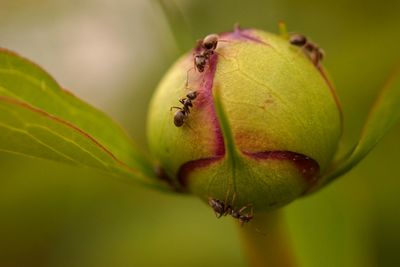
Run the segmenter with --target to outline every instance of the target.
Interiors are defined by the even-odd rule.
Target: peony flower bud
[[[237,28],[232,32],[219,34],[217,46],[209,45],[211,53],[205,53],[206,47],[200,44],[191,52],[179,59],[163,78],[152,99],[148,120],[148,139],[151,151],[163,172],[162,178],[181,191],[190,192],[207,201],[211,198],[227,201],[234,207],[250,205],[257,211],[266,211],[283,205],[303,195],[321,182],[321,175],[329,165],[336,150],[341,133],[341,114],[336,96],[321,67],[311,60],[304,49],[277,35],[258,30]],[[196,92],[192,99],[186,95]]]

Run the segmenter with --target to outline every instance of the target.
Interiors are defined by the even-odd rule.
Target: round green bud
[[[341,133],[341,114],[335,93],[319,64],[315,64],[306,50],[277,35],[253,29],[235,29],[234,32],[219,34],[216,49],[214,44],[205,45],[200,43],[195,49],[178,60],[163,78],[153,97],[149,111],[147,132],[150,148],[160,167],[160,177],[170,183],[177,190],[195,194],[204,200],[215,199],[226,201],[235,208],[251,204],[255,211],[266,211],[283,205],[304,194],[323,181],[321,175],[329,165],[336,150]]]

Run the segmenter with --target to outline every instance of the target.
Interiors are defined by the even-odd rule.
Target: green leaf
[[[0,150],[9,152],[96,168],[118,176],[128,178],[152,185],[157,181],[147,178],[155,176],[151,162],[135,147],[130,139],[120,127],[102,112],[85,103],[60,87],[55,80],[37,65],[7,50],[0,49]]]
[[[333,166],[327,173],[324,178],[324,183],[327,183],[349,171],[365,157],[383,137],[400,119],[400,68],[398,68],[390,77],[378,96],[370,111],[370,113],[364,126],[359,140],[356,146],[341,159],[336,163]]]

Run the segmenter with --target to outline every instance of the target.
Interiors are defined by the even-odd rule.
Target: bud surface
[[[292,45],[286,39],[274,34],[252,29],[236,29],[232,32],[219,34],[217,48],[208,58],[203,72],[199,72],[193,65],[193,55],[201,53],[203,48],[199,46],[179,59],[171,68],[160,83],[152,99],[148,119],[147,133],[150,149],[169,183],[180,190],[195,194],[206,201],[211,198],[227,201],[236,207],[252,204],[255,211],[266,211],[283,205],[304,194],[316,184],[331,161],[336,150],[341,133],[341,115],[338,102],[334,92],[322,70],[316,67],[300,48]],[[197,96],[185,116],[182,127],[177,127],[174,122],[176,112],[184,105],[178,101],[193,91],[197,91]]]

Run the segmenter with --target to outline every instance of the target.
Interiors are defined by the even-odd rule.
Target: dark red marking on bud
[[[213,164],[217,162],[223,158],[223,156],[218,156],[214,157],[195,160],[187,162],[180,167],[178,173],[177,177],[180,184],[183,188],[187,188],[189,175],[196,169],[206,167]]]
[[[180,185],[181,190],[187,188],[189,174],[196,169],[208,166],[222,159],[225,154],[225,144],[221,128],[218,120],[214,103],[212,90],[214,82],[214,78],[216,71],[218,59],[218,54],[214,53],[209,57],[207,66],[202,74],[200,88],[196,90],[199,92],[199,96],[196,102],[196,109],[206,109],[208,114],[210,115],[210,120],[215,137],[214,138],[215,142],[214,147],[215,148],[213,157],[195,160],[184,163],[178,170],[177,179]],[[198,51],[201,46],[198,44],[194,51]]]
[[[196,108],[200,109],[205,108],[210,115],[210,119],[215,136],[214,141],[215,139],[215,145],[214,156],[220,156],[225,154],[225,147],[222,133],[216,113],[214,104],[212,91],[214,79],[215,74],[217,66],[218,56],[217,54],[213,54],[209,60],[208,66],[204,72],[201,87],[198,91],[200,96],[197,100],[196,104]]]
[[[304,192],[305,193],[317,183],[320,171],[320,167],[318,163],[313,159],[309,157],[299,153],[288,151],[266,151],[262,152],[257,152],[253,153],[247,152],[242,153],[253,159],[258,160],[274,160],[287,161],[292,163],[296,167],[307,183],[307,187]],[[180,184],[183,188],[186,188],[188,184],[188,179],[190,174],[197,169],[209,166],[217,162],[223,158],[223,156],[216,156],[216,157],[201,159],[190,161],[186,163],[181,166],[178,172],[178,180]]]
[[[320,171],[320,167],[318,163],[313,159],[305,155],[299,153],[288,151],[266,151],[262,152],[257,152],[253,153],[249,152],[244,152],[244,154],[254,159],[261,160],[284,160],[293,163],[304,178],[307,183],[308,187],[306,191],[316,183]]]

